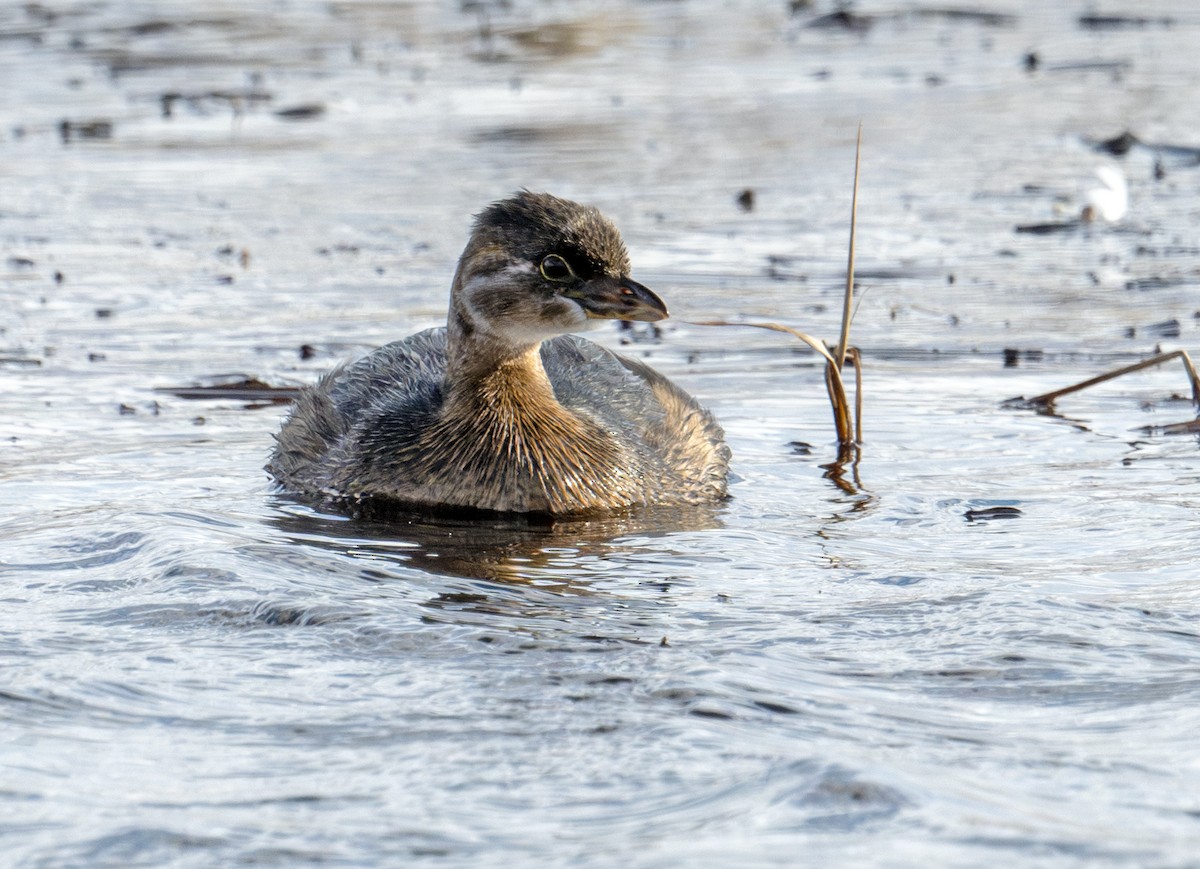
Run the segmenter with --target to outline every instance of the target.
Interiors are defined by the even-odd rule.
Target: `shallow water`
[[[809,27],[826,8],[789,15],[785,3],[516,3],[314,3],[48,3],[0,8],[0,383],[0,573],[4,597],[0,848],[18,866],[398,865],[857,865],[1190,866],[1200,851],[1200,617],[1197,440],[1154,430],[1195,416],[1176,363],[1061,400],[1056,417],[1002,406],[1164,349],[1196,347],[1200,165],[1196,147],[1199,14],[1184,0],[1113,7],[1140,21],[1085,27],[1092,4],[995,3],[996,22],[911,5],[863,4],[867,30]],[[155,390],[253,376],[274,383],[308,383],[339,360],[437,322],[471,212],[521,185],[595,202],[622,226],[640,279],[664,295],[675,314],[659,340],[625,345],[703,399],[725,424],[735,455],[734,498],[717,509],[555,525],[352,521],[273,494],[261,469],[284,408],[178,398]],[[772,319],[833,339],[839,319],[855,129],[865,124],[854,337],[866,356],[866,444],[858,467],[832,475],[832,424],[814,358],[776,333],[688,326],[687,319]],[[1102,163],[1121,167],[1130,182],[1130,212],[1121,223],[1034,235],[1014,226],[1066,220]],[[1128,129],[1148,144],[1116,158],[1091,146]]]

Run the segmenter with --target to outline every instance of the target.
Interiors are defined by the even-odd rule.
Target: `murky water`
[[[996,1],[982,17],[915,5],[861,4],[848,28],[780,3],[97,3],[8,4],[0,9],[0,574],[2,578],[0,850],[18,866],[411,865],[681,866],[856,865],[1187,866],[1200,854],[1200,621],[1197,440],[1146,429],[1193,418],[1183,371],[1174,364],[1062,400],[1057,417],[1002,406],[1162,349],[1197,348],[1200,273],[1198,13],[1187,0],[1108,6]],[[675,315],[659,342],[627,345],[713,407],[735,451],[734,499],[715,510],[534,527],[486,523],[367,523],[324,514],[274,494],[261,470],[283,409],[229,400],[189,401],[156,390],[254,376],[273,383],[306,383],[336,362],[439,321],[470,213],[523,185],[596,203],[623,227],[638,278],[665,296]],[[860,466],[831,479],[832,424],[814,358],[776,333],[686,326],[686,319],[773,319],[834,339],[839,315],[855,129],[865,124],[856,338],[866,357],[866,444]],[[1039,234],[1015,226],[1067,220],[1106,163],[1127,174],[1130,212],[1121,222]],[[1128,129],[1143,143],[1116,157],[1092,147]]]

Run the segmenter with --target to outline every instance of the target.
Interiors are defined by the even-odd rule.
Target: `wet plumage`
[[[729,454],[719,425],[691,397],[649,367],[569,334],[604,319],[657,320],[666,316],[665,306],[652,292],[629,278],[629,260],[616,228],[596,210],[544,194],[522,193],[482,211],[454,276],[448,324],[387,345],[349,366],[334,371],[300,396],[280,434],[268,470],[289,491],[338,499],[378,499],[416,509],[462,508],[557,515],[613,511],[649,504],[700,504],[724,498]]]

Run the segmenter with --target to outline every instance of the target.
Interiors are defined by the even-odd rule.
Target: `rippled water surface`
[[[1195,418],[1177,362],[1064,399],[1051,416],[1003,405],[1164,350],[1195,347],[1200,321],[1199,14],[1190,2],[946,5],[863,3],[832,19],[833,6],[777,3],[98,2],[0,6],[0,657],[0,862],[17,866],[414,865],[529,866],[1193,866],[1200,851],[1200,621],[1197,439],[1160,428]],[[665,296],[674,314],[657,340],[640,332],[625,346],[701,398],[724,422],[736,459],[732,500],[716,509],[556,524],[350,520],[274,494],[261,469],[285,408],[231,399],[189,400],[161,390],[254,377],[273,384],[307,384],[336,362],[439,321],[471,213],[523,185],[595,203],[622,226],[639,278]],[[831,420],[815,358],[777,333],[689,326],[687,320],[774,320],[834,339],[840,311],[855,130],[865,124],[854,337],[865,355],[865,447],[857,467],[834,470]],[[1027,233],[1015,227],[1073,220],[1103,164],[1127,176],[1130,210],[1119,222]],[[1137,141],[1122,155],[1095,147],[1127,130]]]

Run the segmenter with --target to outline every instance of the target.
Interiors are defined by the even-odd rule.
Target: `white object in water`
[[[1085,203],[1081,211],[1081,219],[1087,222],[1100,221],[1115,223],[1125,215],[1128,207],[1128,192],[1126,178],[1120,170],[1110,165],[1097,167],[1095,173],[1104,186],[1089,190],[1085,195]]]

